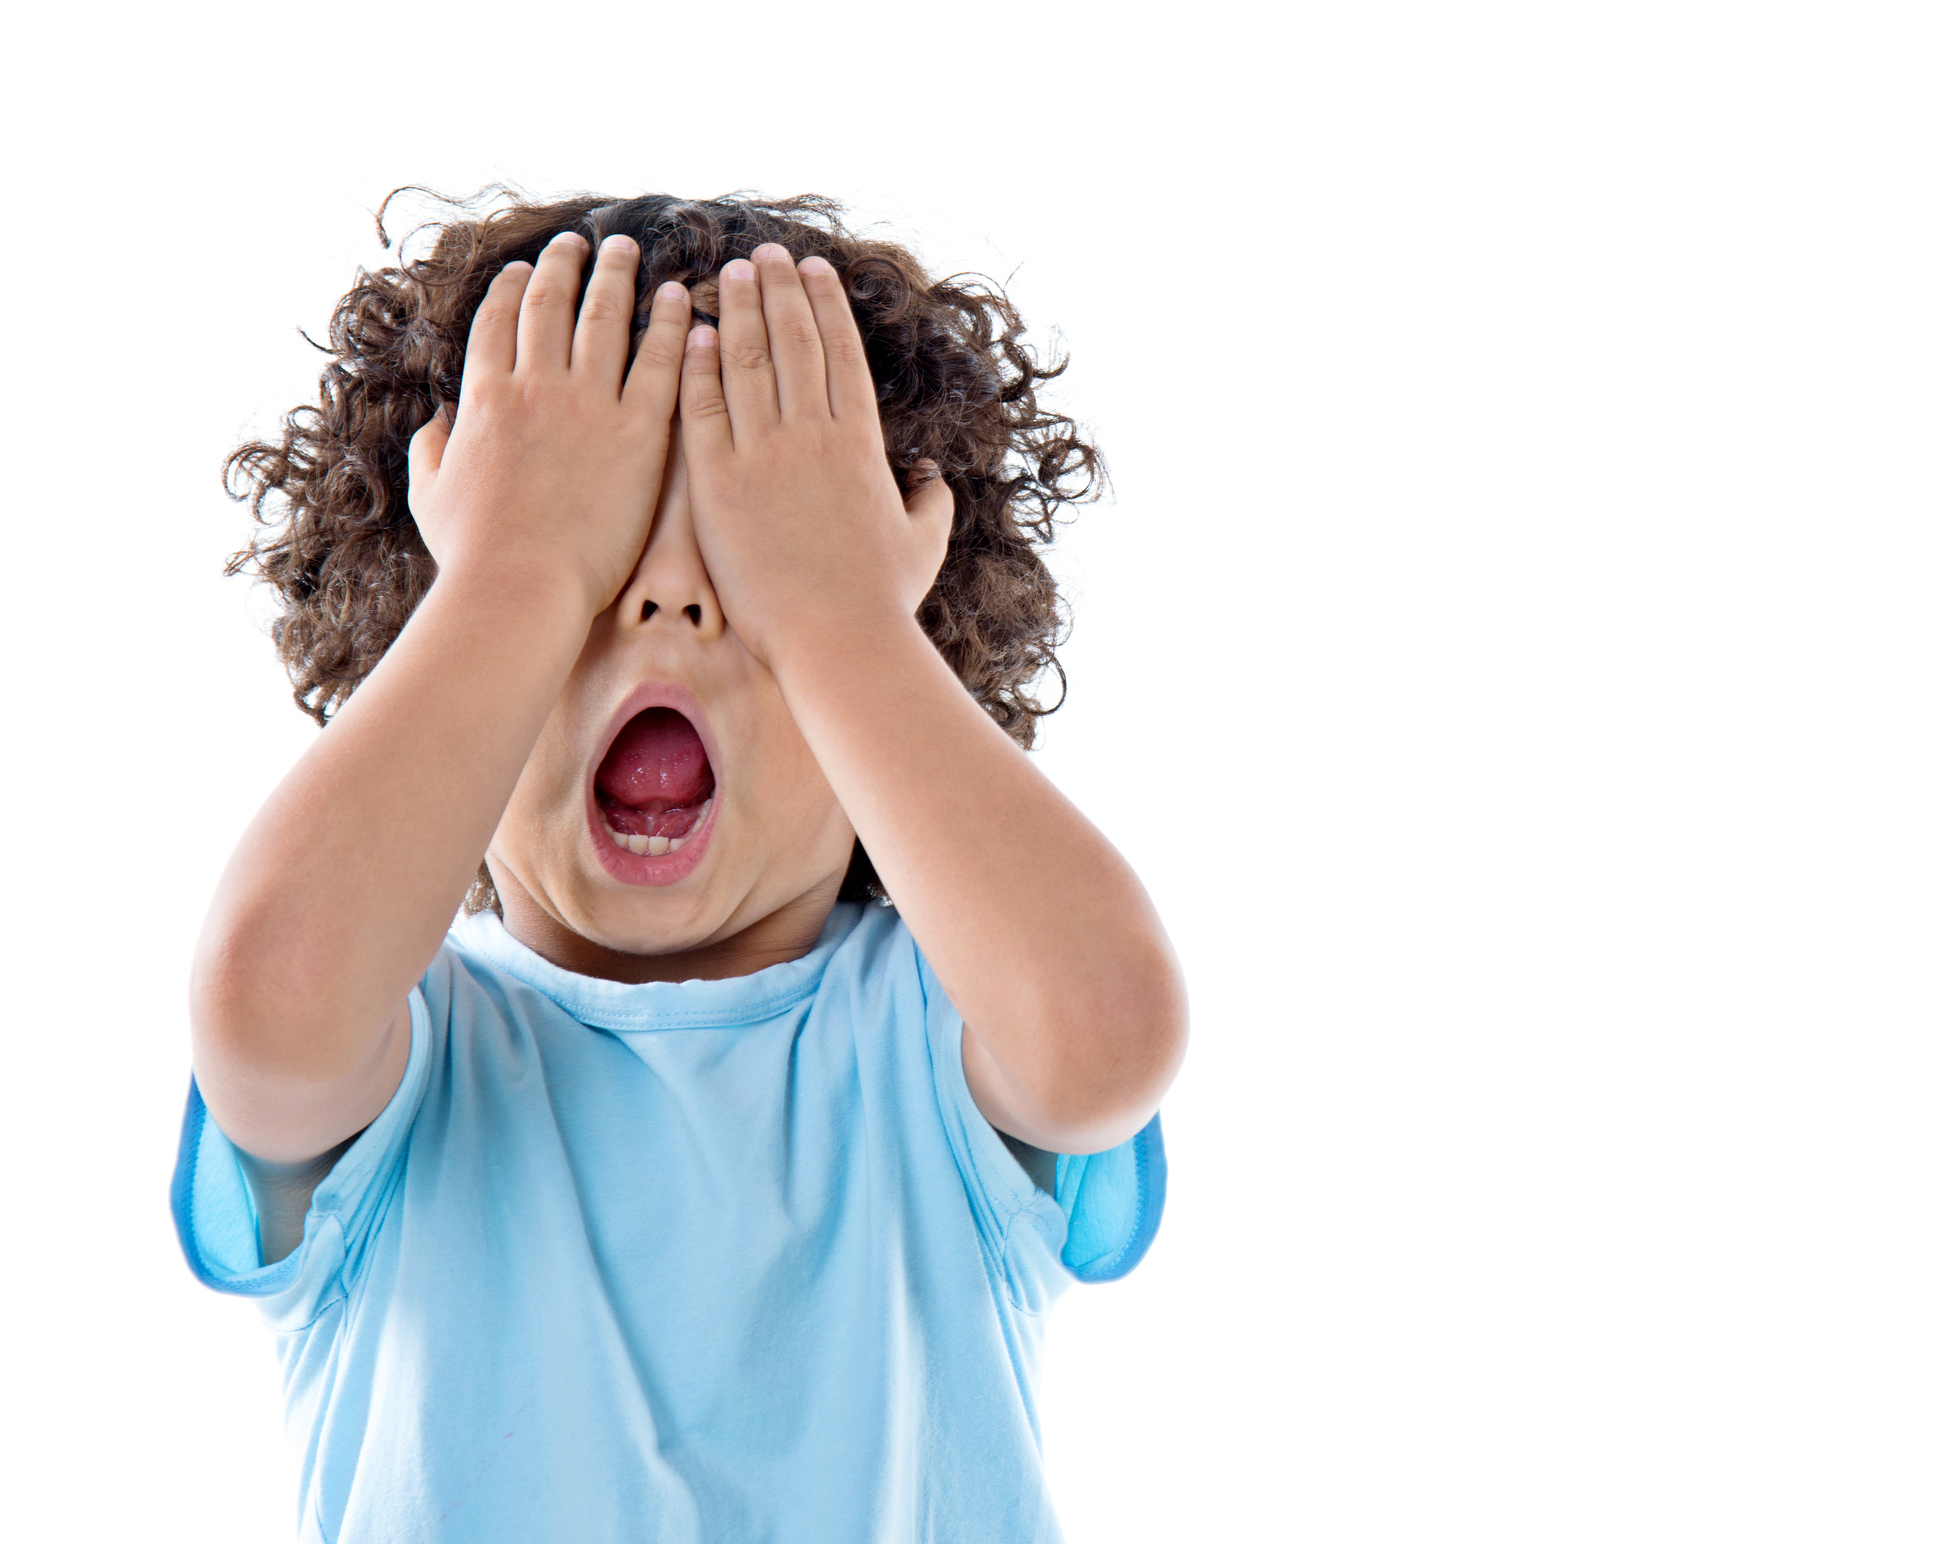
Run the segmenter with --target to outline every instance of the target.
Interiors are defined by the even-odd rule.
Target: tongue
[[[599,793],[619,804],[645,809],[655,802],[663,809],[698,803],[714,789],[711,768],[697,731],[683,715],[669,708],[654,708],[635,716],[622,730],[597,771],[595,786]]]

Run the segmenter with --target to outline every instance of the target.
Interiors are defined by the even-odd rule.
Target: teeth
[[[701,807],[685,836],[671,838],[655,835],[629,835],[616,831],[601,815],[601,824],[616,846],[634,853],[658,856],[677,851],[696,833],[707,820],[713,801],[712,794]]]

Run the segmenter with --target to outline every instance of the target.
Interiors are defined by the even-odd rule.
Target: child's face
[[[769,673],[727,628],[694,537],[679,420],[647,550],[617,602],[593,622],[582,652],[534,746],[487,852],[511,932],[566,968],[617,979],[679,978],[765,962],[757,956],[793,957],[814,940],[846,872],[855,834]]]

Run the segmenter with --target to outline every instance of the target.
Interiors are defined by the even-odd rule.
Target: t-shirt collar
[[[815,992],[830,958],[863,915],[862,905],[838,902],[812,950],[800,958],[729,979],[627,984],[576,974],[551,963],[512,937],[499,917],[490,911],[458,918],[449,935],[455,947],[486,962],[541,993],[579,1021],[593,1027],[619,1032],[722,1027],[759,1023],[776,1017]]]

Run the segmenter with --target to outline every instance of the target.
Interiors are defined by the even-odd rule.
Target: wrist
[[[537,623],[574,627],[581,634],[603,607],[587,577],[556,561],[523,554],[461,551],[450,553],[440,562],[433,590],[449,603],[461,598],[486,613],[510,614]]]
[[[875,612],[848,608],[837,613],[818,617],[802,625],[777,630],[777,636],[768,643],[767,662],[786,695],[792,682],[804,683],[830,674],[852,679],[890,668],[899,658],[936,656],[934,646],[913,616],[891,607]]]

